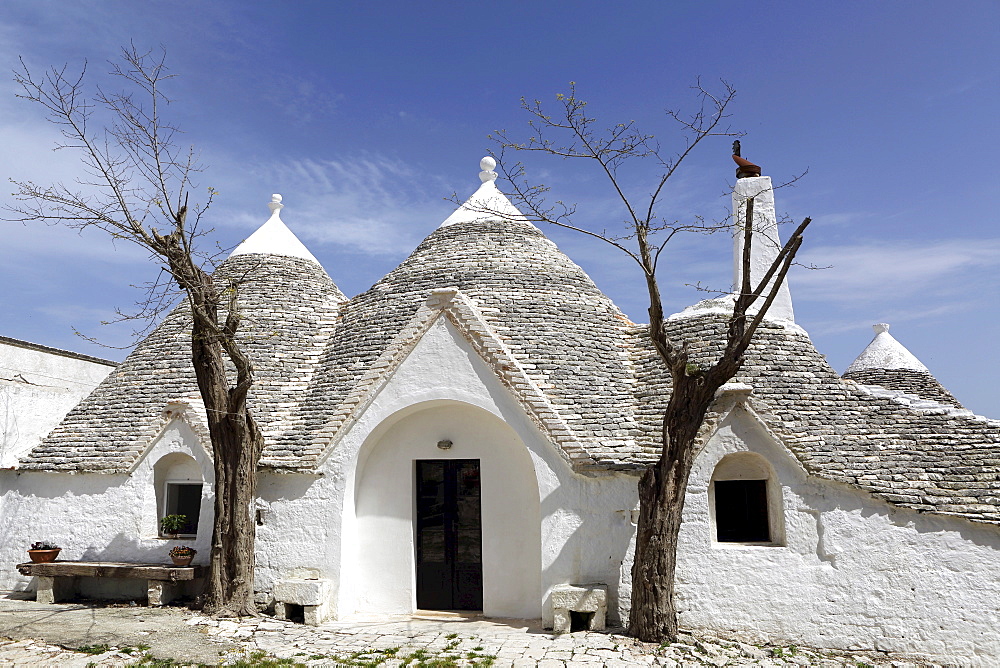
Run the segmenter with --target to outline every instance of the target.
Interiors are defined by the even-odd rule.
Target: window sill
[[[764,547],[786,547],[785,543],[769,542],[728,542],[712,541],[712,548],[725,549],[740,549]]]
[[[197,538],[197,534],[177,534],[176,536],[166,535],[160,535],[152,537],[155,539],[162,540],[174,540],[189,539],[193,540]]]

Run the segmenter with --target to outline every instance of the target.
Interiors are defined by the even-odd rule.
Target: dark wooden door
[[[482,610],[482,541],[480,475],[479,460],[421,460],[416,462],[416,565],[417,607],[421,609],[444,610]]]

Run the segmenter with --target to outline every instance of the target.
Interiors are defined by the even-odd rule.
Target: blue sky
[[[201,182],[222,192],[211,214],[214,242],[231,248],[264,221],[271,192],[284,195],[283,217],[349,296],[364,290],[398,263],[452,211],[451,193],[466,197],[478,184],[478,160],[492,146],[486,135],[499,128],[522,135],[527,119],[518,107],[521,96],[549,102],[573,80],[594,114],[611,124],[633,119],[670,149],[678,137],[662,113],[664,108],[691,108],[690,84],[727,79],[739,90],[730,124],[746,133],[743,153],[779,182],[808,169],[796,187],[777,191],[778,208],[795,219],[813,216],[802,259],[832,269],[795,272],[790,279],[797,320],[841,372],[874,336],[869,325],[882,321],[960,400],[978,413],[1000,417],[995,379],[1000,377],[1000,289],[1000,234],[996,204],[1000,73],[1000,6],[995,2],[688,2],[192,2],[5,2],[0,21],[0,69],[12,70],[21,55],[33,69],[88,60],[96,82],[121,44],[166,48],[173,79],[171,114],[209,167]],[[155,276],[142,253],[99,237],[46,226],[2,223],[0,334],[118,360],[126,352],[99,348],[73,335],[73,328],[113,345],[128,345],[130,327],[98,325],[140,296],[131,286]],[[57,136],[5,77],[0,82],[0,178],[71,181],[79,171],[74,155],[50,150]],[[707,142],[672,185],[667,202],[676,215],[724,216],[733,175],[728,139]],[[732,270],[729,240],[712,237],[685,239],[669,252],[662,282],[671,312],[703,297],[683,284],[727,285]],[[591,240],[556,229],[544,230],[635,320],[646,321],[640,277],[626,259]],[[621,216],[600,176],[570,163],[529,158],[530,175],[552,187],[554,198],[577,203],[585,224],[611,224]],[[638,173],[633,188],[642,193],[652,173]]]

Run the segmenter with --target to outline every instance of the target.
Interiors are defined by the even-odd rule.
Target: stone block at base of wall
[[[333,589],[331,581],[324,579],[309,579],[287,578],[277,582],[274,586],[272,594],[275,601],[275,616],[281,619],[288,619],[294,616],[291,611],[293,606],[300,606],[302,610],[302,617],[305,624],[315,626],[326,620],[330,615],[330,602]]]
[[[551,595],[553,611],[553,633],[567,633],[573,630],[573,613],[577,613],[577,616],[584,628],[578,630],[598,631],[605,629],[607,606],[607,585],[602,583],[573,584],[558,585],[553,588]]]

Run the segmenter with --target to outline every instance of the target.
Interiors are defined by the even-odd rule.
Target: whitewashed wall
[[[0,340],[0,469],[15,466],[18,458],[29,451],[83,398],[113,370],[114,365],[54,350],[43,350],[11,340]]]
[[[169,421],[131,474],[81,474],[3,471],[3,493],[0,497],[0,590],[25,591],[34,588],[31,579],[19,575],[12,565],[29,560],[25,551],[31,543],[40,540],[54,541],[63,548],[58,558],[68,560],[124,561],[170,564],[169,549],[176,544],[193,545],[199,552],[193,563],[207,563],[213,514],[212,465],[196,435],[184,420],[174,419]],[[191,457],[196,469],[202,471],[203,491],[198,538],[165,539],[158,536],[158,513],[154,480],[154,466],[163,457],[175,453]]]
[[[429,405],[399,420],[363,453],[355,496],[355,607],[357,611],[377,609],[407,612],[414,610],[414,535],[415,459],[480,459],[484,615],[504,617],[540,617],[540,584],[541,562],[538,488],[530,456],[515,432],[492,414],[464,403],[448,402]],[[436,447],[437,441],[451,440],[454,446],[445,452]]]
[[[258,490],[257,588],[263,601],[274,582],[287,577],[322,577],[334,582],[333,609],[343,616],[358,612],[396,612],[413,609],[412,511],[397,518],[393,553],[401,558],[381,570],[370,566],[370,558],[385,554],[380,512],[412,506],[412,461],[419,458],[469,457],[483,460],[485,597],[487,615],[543,618],[550,624],[549,590],[560,583],[608,583],[613,601],[621,580],[621,564],[634,529],[628,518],[635,503],[635,479],[624,475],[578,476],[459,332],[442,317],[435,323],[343,437],[315,475],[262,472]],[[27,590],[32,584],[11,568],[24,559],[27,545],[36,540],[52,540],[65,547],[60,558],[166,562],[166,553],[175,542],[195,543],[201,564],[207,557],[212,511],[212,467],[199,439],[184,420],[171,419],[129,475],[0,472],[0,552],[2,589]],[[205,483],[198,540],[168,541],[157,537],[157,509],[154,467],[163,455],[184,451],[199,463]],[[433,446],[444,437],[460,444],[446,455]],[[379,497],[388,475],[392,498]],[[609,617],[615,620],[618,607],[612,604]]]
[[[402,505],[412,505],[412,461],[423,458],[467,457],[484,459],[484,531],[484,556],[488,564],[505,561],[503,542],[513,529],[523,533],[521,523],[495,506],[499,502],[541,518],[540,528],[524,535],[524,554],[517,558],[518,600],[501,591],[515,576],[513,568],[486,585],[484,606],[488,615],[539,617],[552,623],[547,594],[556,583],[605,582],[617,595],[621,564],[634,528],[628,519],[635,502],[635,480],[626,476],[585,477],[573,473],[568,465],[457,330],[442,317],[432,326],[338,444],[321,468],[322,475],[309,489],[282,496],[277,482],[262,494],[277,525],[301,522],[328,538],[314,564],[317,574],[339,582],[334,608],[342,618],[355,613],[401,612],[413,609],[412,526],[412,507],[408,519]],[[292,557],[276,558],[266,541],[279,541],[279,531],[261,527],[259,552],[265,555],[272,573],[263,577],[287,577],[297,569]],[[446,454],[434,445],[446,437],[459,444]],[[323,501],[315,506],[298,506],[298,495]],[[396,537],[390,547],[379,547],[386,534]],[[377,569],[369,560],[385,558]],[[499,487],[507,477],[509,489]]]
[[[866,648],[926,655],[941,660],[987,666],[1000,664],[1000,529],[943,516],[922,514],[882,502],[855,488],[808,477],[798,463],[764,431],[749,413],[738,408],[728,417],[697,458],[690,482],[679,546],[678,593],[681,624],[688,627],[733,630],[767,639],[838,648]],[[708,486],[717,463],[726,455],[737,452],[756,452],[768,460],[781,483],[784,540],[781,546],[756,546],[716,543]]]
[[[549,591],[557,584],[599,582],[609,584],[611,622],[625,617],[629,603],[636,477],[628,475],[581,476],[574,472],[459,332],[443,318],[436,322],[342,437],[315,475],[266,472],[260,476],[257,586],[264,600],[275,581],[291,576],[331,579],[335,614],[406,612],[413,609],[413,460],[478,457],[483,463],[485,610],[488,615],[538,617],[550,625]],[[735,409],[698,456],[692,473],[679,546],[678,597],[682,625],[825,647],[876,648],[986,666],[1000,664],[1000,529],[937,515],[924,515],[882,502],[854,488],[813,478],[745,410]],[[205,483],[196,564],[207,558],[212,512],[212,466],[199,438],[184,419],[170,419],[130,475],[66,474],[0,471],[0,589],[26,590],[32,584],[13,570],[31,541],[47,539],[65,546],[61,558],[163,562],[173,541],[158,538],[154,465],[167,454],[182,453],[194,459]],[[777,546],[716,544],[709,492],[713,471],[725,456],[748,451],[765,458],[776,481]],[[443,438],[456,443],[448,452],[434,447]]]

